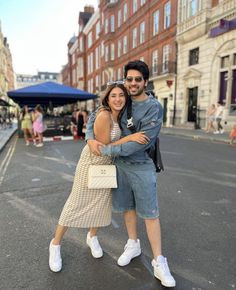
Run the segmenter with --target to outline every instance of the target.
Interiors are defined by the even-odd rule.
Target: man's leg
[[[161,249],[161,231],[160,222],[159,218],[155,219],[145,219],[146,230],[153,254],[154,258],[155,259],[162,254]]]
[[[152,265],[154,269],[154,276],[161,281],[161,284],[167,287],[173,287],[177,284],[176,283],[173,277],[170,272],[166,258],[162,256],[161,249],[161,230],[159,217],[155,219],[145,219],[146,228],[148,237],[152,250],[154,258],[152,261]]]

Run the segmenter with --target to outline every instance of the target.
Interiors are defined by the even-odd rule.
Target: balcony
[[[167,62],[160,64],[156,66],[150,67],[150,78],[154,78],[159,77],[165,75],[172,74],[176,74],[176,62],[170,61],[168,62]]]

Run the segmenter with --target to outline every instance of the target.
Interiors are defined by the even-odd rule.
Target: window
[[[121,68],[119,68],[117,72],[117,77],[118,81],[120,79],[122,79],[121,72]]]
[[[192,65],[198,64],[199,62],[199,48],[195,48],[195,49],[190,50],[189,55],[189,63],[190,67]]]
[[[103,41],[100,46],[100,55],[101,57],[104,56],[104,41]]]
[[[225,56],[221,58],[221,68],[227,68],[229,65],[229,56]]]
[[[168,71],[169,57],[169,45],[165,45],[163,48],[163,61],[162,70],[163,72],[167,72]]]
[[[127,36],[124,36],[123,41],[123,54],[127,53]]]
[[[88,47],[89,49],[92,45],[92,31],[90,31],[88,35]]]
[[[236,65],[236,54],[234,54],[233,59],[233,65]]]
[[[141,23],[140,26],[140,44],[143,43],[144,43],[145,39],[145,21]]]
[[[157,35],[159,31],[159,10],[158,10],[154,12],[153,15],[153,36]]]
[[[199,1],[195,0],[189,0],[189,15],[190,17],[195,15],[197,12],[197,2]]]
[[[132,32],[132,48],[135,48],[137,45],[137,28],[134,28]]]
[[[118,41],[118,45],[117,56],[120,57],[121,55],[121,40]]]
[[[109,23],[108,19],[105,19],[105,34],[109,33],[108,32],[108,27]]]
[[[79,42],[79,48],[82,53],[83,51],[83,39],[84,38],[80,37]]]
[[[170,26],[171,12],[171,6],[170,2],[167,2],[164,7],[164,29],[168,28]]]
[[[121,19],[122,15],[121,14],[121,10],[119,10],[118,13],[118,27],[122,26],[121,25]]]
[[[115,47],[113,43],[110,45],[110,59],[113,60],[115,59]]]
[[[158,51],[156,50],[152,52],[152,73],[157,73],[158,71]]]
[[[141,0],[140,3],[141,7],[142,6],[146,3],[146,0]]]
[[[109,59],[109,47],[107,46],[105,46],[105,61],[107,62]]]
[[[111,15],[111,32],[114,32],[115,30],[115,20],[114,15]]]
[[[96,27],[96,39],[100,38],[99,37],[100,31],[100,22],[97,22]]]
[[[128,11],[127,7],[127,3],[125,3],[123,9],[123,21],[124,23],[127,19],[127,15]]]
[[[99,51],[99,47],[96,47],[95,52],[95,69],[98,69],[100,65],[100,60]]]
[[[134,14],[137,10],[137,0],[133,0],[133,12]]]

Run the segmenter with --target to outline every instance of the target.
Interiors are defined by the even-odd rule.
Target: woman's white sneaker
[[[158,256],[157,260],[152,260],[152,265],[154,269],[154,276],[161,281],[161,284],[166,287],[174,287],[176,286],[176,282],[172,275],[171,275],[166,258],[162,256]]]
[[[129,264],[132,259],[140,255],[141,253],[141,251],[140,242],[138,238],[137,241],[130,239],[129,238],[124,248],[124,252],[123,253],[119,258],[117,262],[119,266],[125,266]]]
[[[51,240],[49,248],[49,266],[52,272],[57,272],[61,271],[62,267],[62,262],[60,250],[61,245],[53,245]]]
[[[90,237],[90,232],[88,232],[86,241],[88,246],[90,247],[92,256],[95,258],[101,258],[103,255],[103,251],[101,247],[97,238],[97,236]]]

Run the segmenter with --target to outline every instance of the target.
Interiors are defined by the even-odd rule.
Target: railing
[[[172,73],[173,74],[177,73],[176,72],[176,62],[170,61],[169,61],[150,68],[150,77],[155,77],[163,75]]]

